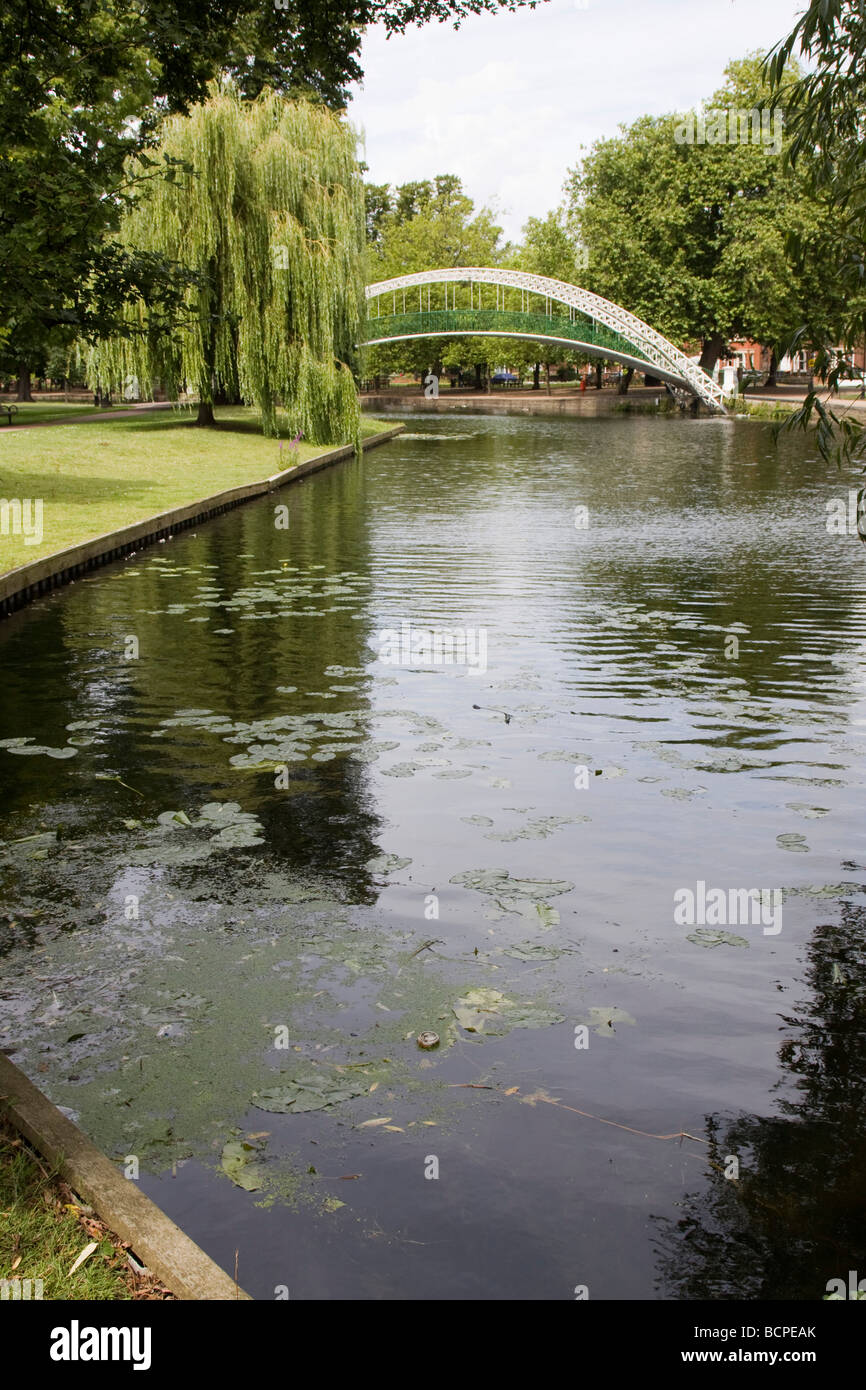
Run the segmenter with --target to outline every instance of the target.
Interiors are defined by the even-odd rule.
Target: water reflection
[[[711,1169],[705,1189],[686,1196],[680,1218],[662,1220],[659,1267],[662,1296],[689,1299],[822,1299],[829,1279],[842,1278],[847,1286],[849,1270],[866,1268],[866,990],[866,910],[845,904],[837,921],[820,925],[809,944],[804,982],[810,991],[793,1014],[780,1013],[782,1031],[788,1035],[778,1051],[783,1075],[776,1084],[778,1115],[745,1115],[733,1121],[718,1115],[706,1117]],[[724,1176],[731,1155],[739,1157],[739,1180],[731,1181]]]

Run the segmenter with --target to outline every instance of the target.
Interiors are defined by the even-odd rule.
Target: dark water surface
[[[0,1046],[84,1127],[207,1250],[257,1298],[571,1299],[580,1285],[594,1298],[821,1298],[828,1279],[866,1270],[866,860],[861,817],[866,555],[856,537],[828,534],[826,502],[857,486],[757,422],[450,417],[412,420],[400,440],[78,583],[1,624]],[[486,638],[486,670],[380,661],[381,631],[468,629]],[[766,934],[760,921],[682,921],[675,894],[714,888],[779,890],[781,931]],[[427,1028],[442,1038],[433,1052],[414,1041]]]

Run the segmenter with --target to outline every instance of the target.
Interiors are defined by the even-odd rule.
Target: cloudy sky
[[[580,157],[580,149],[641,115],[691,109],[721,86],[726,63],[753,50],[770,48],[787,33],[803,7],[802,0],[551,0],[534,10],[470,18],[457,32],[447,25],[431,25],[388,40],[377,28],[368,32],[363,49],[364,85],[354,95],[349,116],[365,133],[369,178],[376,183],[399,183],[447,172],[458,174],[477,204],[495,204],[508,236],[516,238],[528,215],[542,215],[559,203],[566,170]]]

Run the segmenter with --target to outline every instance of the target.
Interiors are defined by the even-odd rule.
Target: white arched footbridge
[[[725,413],[723,389],[701,368],[653,328],[618,305],[584,289],[559,280],[522,271],[501,268],[453,267],[403,275],[366,286],[368,313],[362,340],[368,346],[410,339],[463,336],[507,337],[549,342],[574,349],[591,357],[611,359],[687,390],[714,411]],[[458,305],[458,286],[463,287]]]

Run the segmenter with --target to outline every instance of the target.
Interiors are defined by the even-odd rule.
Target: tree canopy
[[[176,267],[122,245],[112,235],[141,182],[161,176],[162,170],[148,159],[161,120],[204,100],[210,81],[223,76],[245,100],[267,90],[308,97],[337,110],[346,105],[348,84],[362,77],[359,55],[365,27],[381,23],[389,34],[432,21],[460,23],[467,15],[535,5],[539,0],[334,0],[326,6],[315,0],[80,0],[5,0],[0,10],[0,320],[7,337],[6,355],[25,367],[44,352],[49,336],[74,332],[91,337],[124,328],[123,306],[144,297],[152,304],[161,296],[167,316],[176,310]],[[137,158],[130,177],[130,155]]]
[[[200,396],[200,423],[212,423],[212,405],[220,396],[241,397],[259,407],[266,434],[275,433],[277,402],[287,411],[289,428],[311,441],[332,442],[358,438],[359,410],[350,364],[358,338],[364,280],[364,217],[362,181],[355,156],[355,137],[343,119],[322,106],[265,91],[248,103],[232,87],[215,90],[205,102],[164,122],[159,149],[177,171],[174,179],[156,179],[125,215],[118,238],[122,248],[185,265],[192,272],[184,288],[182,325],[169,333],[142,300],[127,308],[127,331],[97,345],[91,367],[94,383],[105,391],[134,376],[147,394],[157,376],[173,395],[186,382]]]
[[[834,296],[839,309],[829,326],[807,300],[795,338],[818,343],[817,375],[832,391],[851,372],[850,353],[866,341],[866,164],[863,157],[863,122],[866,109],[866,10],[860,0],[812,0],[790,33],[771,54],[765,69],[776,93],[783,87],[790,57],[799,50],[810,66],[785,88],[790,133],[789,162],[815,198],[823,200],[829,211],[822,243],[821,282]],[[817,445],[823,457],[847,461],[866,443],[866,430],[848,415],[838,417],[812,390],[790,424],[806,428],[817,418]],[[792,261],[799,266],[805,255],[797,237],[791,240]]]
[[[367,221],[370,244],[368,277],[371,282],[429,269],[499,264],[504,251],[501,227],[496,224],[493,211],[484,207],[478,211],[456,175],[442,174],[430,180],[414,181],[397,187],[367,186]],[[486,361],[485,339],[453,340],[422,339],[369,349],[365,355],[366,370],[372,375],[392,371],[422,372],[435,365],[439,368]]]
[[[712,97],[710,112],[765,112],[773,119],[748,138],[699,142],[684,137],[682,116],[642,117],[616,138],[599,141],[569,176],[570,213],[590,256],[584,278],[589,288],[624,305],[674,341],[703,341],[702,365],[711,370],[728,339],[746,337],[778,346],[800,321],[807,301],[826,323],[837,308],[821,270],[828,217],[826,205],[809,194],[808,184],[784,161],[784,119],[780,104],[797,75],[786,67],[781,89],[773,96],[758,56],[729,64],[726,85]],[[787,247],[792,234],[798,235],[805,254],[793,273]]]

